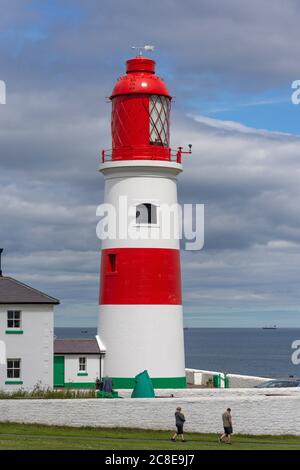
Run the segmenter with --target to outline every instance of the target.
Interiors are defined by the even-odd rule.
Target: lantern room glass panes
[[[167,147],[169,144],[169,127],[170,105],[170,99],[164,96],[158,95],[150,95],[149,103],[150,121],[150,144],[163,146]]]

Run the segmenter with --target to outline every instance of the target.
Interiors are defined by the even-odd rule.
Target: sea
[[[186,328],[184,332],[185,342],[185,355],[186,367],[191,368],[226,372],[231,373],[279,378],[291,375],[300,377],[300,365],[294,365],[292,361],[292,343],[296,340],[300,340],[300,329],[290,329],[286,328],[270,329],[248,328]],[[96,328],[55,328],[55,337],[60,338],[90,338],[96,335]]]

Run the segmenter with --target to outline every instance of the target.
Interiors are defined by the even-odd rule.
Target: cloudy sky
[[[300,326],[300,224],[299,213],[300,191],[300,107],[291,103],[292,81],[300,79],[299,54],[300,4],[298,0],[186,0],[153,0],[149,2],[134,0],[0,0],[0,79],[7,83],[7,105],[0,105],[0,243],[5,249],[4,272],[62,300],[56,314],[56,326],[95,326],[98,307],[99,241],[96,237],[96,207],[103,197],[103,180],[97,171],[100,149],[110,147],[110,104],[106,102],[116,79],[124,70],[124,61],[132,56],[131,45],[154,44],[158,73],[165,78],[175,99],[172,115],[172,147],[192,142],[194,155],[185,159],[184,171],[179,180],[180,203],[205,203],[205,245],[203,251],[182,253],[185,323],[189,326],[258,326],[276,323],[281,326]]]

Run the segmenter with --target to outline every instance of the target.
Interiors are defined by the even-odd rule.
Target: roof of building
[[[10,277],[4,276],[0,276],[0,304],[59,304],[59,300],[48,295],[25,284]]]
[[[54,354],[100,354],[101,352],[96,338],[91,338],[87,339],[54,339]]]

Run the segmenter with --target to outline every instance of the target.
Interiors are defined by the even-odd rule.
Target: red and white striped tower
[[[185,373],[180,260],[179,239],[173,234],[168,238],[161,236],[162,204],[171,206],[177,203],[177,176],[182,170],[180,149],[173,155],[169,146],[169,131],[171,96],[163,80],[155,74],[155,61],[141,55],[127,61],[126,74],[118,80],[111,95],[112,107],[111,129],[112,133],[112,151],[102,151],[102,163],[100,169],[105,179],[105,191],[104,202],[110,204],[120,211],[120,198],[126,196],[127,208],[135,206],[135,218],[132,230],[136,232],[137,238],[123,234],[115,239],[107,239],[102,242],[100,297],[99,332],[107,351],[105,360],[104,373],[113,378],[114,388],[132,388],[136,374],[148,369],[155,388],[182,388],[186,386]],[[144,232],[150,234],[147,239],[137,237]]]

